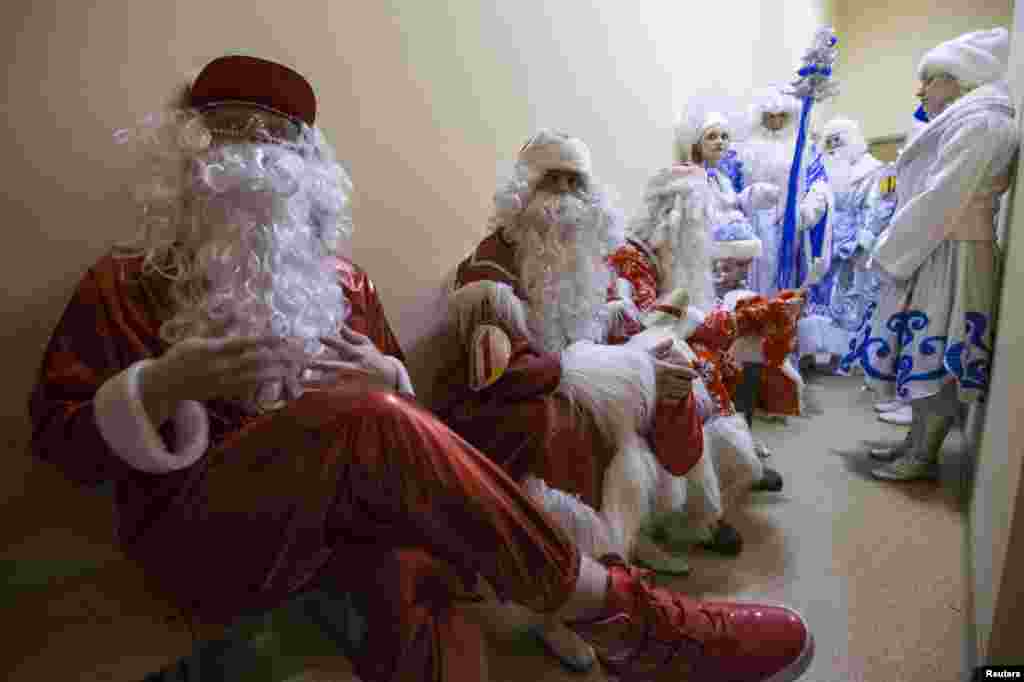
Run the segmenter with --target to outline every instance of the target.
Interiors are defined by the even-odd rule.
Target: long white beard
[[[516,240],[520,281],[528,302],[527,322],[536,342],[548,351],[556,352],[579,340],[603,341],[607,332],[608,316],[605,305],[612,274],[605,260],[617,243],[614,217],[598,202],[573,196],[537,193],[519,219],[519,224],[512,236]]]
[[[851,185],[854,179],[854,163],[846,156],[839,154],[826,154],[823,158],[825,169],[829,183],[834,193],[837,195],[845,194],[851,190]]]
[[[703,310],[708,308],[715,298],[711,275],[711,263],[709,227],[709,194],[706,186],[684,198],[680,193],[674,197],[672,209],[660,219],[666,221],[653,230],[653,234],[660,236],[661,242],[651,245],[659,255],[660,280],[659,293],[666,293],[676,289],[684,289],[689,295],[690,304]]]
[[[177,313],[161,329],[162,336],[171,343],[193,336],[200,337],[271,334],[300,342],[308,355],[315,355],[322,351],[320,336],[333,336],[349,314],[348,302],[337,278],[332,255],[344,233],[321,221],[326,207],[317,193],[324,190],[314,172],[307,172],[307,160],[280,147],[244,146],[219,148],[198,164],[192,213],[195,223],[191,238],[181,246],[195,253],[189,281],[178,283],[179,296]],[[336,201],[331,192],[325,203]]]
[[[742,157],[746,167],[747,183],[764,182],[777,186],[782,192],[777,206],[782,210],[787,205],[789,177],[794,157],[796,142],[795,130],[788,128],[775,133],[762,128],[743,144]],[[810,162],[806,149],[802,160],[805,166]]]

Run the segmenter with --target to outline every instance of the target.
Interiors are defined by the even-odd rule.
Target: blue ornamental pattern
[[[722,157],[716,167],[717,170],[723,173],[731,180],[734,191],[738,194],[742,192],[745,187],[743,163],[735,150],[729,149]]]
[[[947,371],[956,376],[962,387],[986,391],[990,381],[991,348],[985,343],[985,335],[990,323],[988,317],[979,313],[966,313],[965,318],[967,333],[967,339],[949,346],[945,353],[944,361]],[[982,353],[971,353],[972,348],[980,349]]]
[[[860,328],[850,344],[850,352],[841,359],[839,365],[841,371],[848,373],[855,363],[859,363],[868,377],[876,380],[895,383],[897,395],[905,399],[911,398],[910,387],[913,383],[939,380],[948,374],[955,377],[962,388],[987,391],[990,379],[991,347],[984,341],[991,322],[987,315],[977,312],[965,313],[966,338],[950,342],[948,335],[930,334],[931,319],[921,310],[902,311],[893,315],[884,323],[885,332],[874,337],[872,319],[879,306],[873,301],[863,316]]]

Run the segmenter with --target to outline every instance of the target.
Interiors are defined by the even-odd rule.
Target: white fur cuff
[[[758,239],[752,239],[748,240],[722,241],[713,242],[711,248],[714,258],[731,258],[739,260],[746,260],[758,258],[762,255],[762,242]]]
[[[209,444],[209,420],[204,407],[196,401],[184,401],[179,404],[172,418],[175,429],[174,452],[170,451],[146,411],[141,399],[138,376],[140,369],[151,361],[144,360],[134,364],[105,382],[96,393],[94,400],[94,415],[99,432],[115,454],[133,468],[148,473],[161,474],[189,467],[204,454]]]

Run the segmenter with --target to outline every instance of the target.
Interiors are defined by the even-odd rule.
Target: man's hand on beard
[[[692,387],[692,381],[700,375],[690,366],[682,352],[674,346],[672,339],[666,339],[649,350],[653,358],[656,378],[656,395],[659,400],[669,400],[676,401],[685,399],[689,394]]]
[[[139,388],[142,401],[151,419],[159,425],[170,417],[180,401],[191,400],[203,402],[216,399],[246,401],[252,400],[259,390],[267,384],[282,382],[284,398],[296,397],[301,394],[298,378],[304,359],[300,348],[279,336],[254,336],[207,338],[194,337],[186,339],[172,346],[164,355],[145,364],[139,372]]]
[[[397,390],[403,390],[405,370],[401,362],[394,358],[381,353],[369,338],[342,325],[337,338],[321,337],[320,341],[333,352],[336,358],[329,360],[317,359],[306,366],[322,374],[319,378],[302,381],[304,388],[340,388],[348,386],[356,386]]]

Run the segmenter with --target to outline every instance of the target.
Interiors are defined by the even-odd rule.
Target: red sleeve
[[[653,438],[654,452],[660,463],[674,476],[683,476],[698,462],[703,453],[703,426],[698,412],[695,398],[692,393],[684,400],[675,402],[659,401],[656,409]]]
[[[483,397],[500,401],[518,401],[553,392],[557,387],[561,379],[561,359],[559,353],[541,353],[533,350],[525,339],[513,343],[512,357],[508,368],[498,381],[480,393]]]
[[[346,322],[351,329],[366,335],[383,354],[405,361],[403,352],[386,316],[374,284],[370,278],[361,268],[347,261],[340,261],[338,268],[340,279],[351,307],[350,315]]]
[[[137,345],[138,337],[128,338],[121,331],[122,311],[112,304],[110,292],[104,290],[104,273],[92,269],[87,273],[64,312],[48,344],[36,384],[29,401],[29,411],[32,427],[31,450],[33,455],[57,465],[71,479],[84,485],[95,485],[105,481],[122,479],[135,472],[113,453],[100,433],[94,418],[93,397],[102,383],[146,355],[145,350]]]
[[[715,308],[705,316],[704,320],[688,339],[692,343],[697,343],[721,351],[728,349],[736,339],[737,333],[737,325],[735,315],[729,311],[722,308]]]

